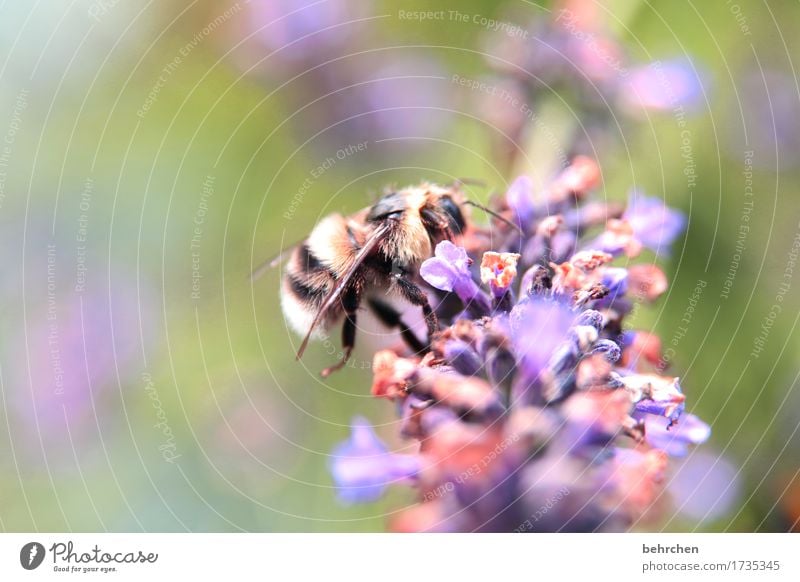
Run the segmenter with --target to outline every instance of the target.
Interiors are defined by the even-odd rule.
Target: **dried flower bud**
[[[601,177],[600,169],[596,161],[585,156],[577,156],[568,167],[564,169],[551,186],[551,200],[556,201],[560,201],[570,195],[581,197],[582,196],[599,185]]]
[[[480,269],[481,280],[484,284],[488,284],[494,288],[505,290],[509,288],[517,273],[516,268],[520,255],[516,253],[504,253],[486,252],[483,256]]]
[[[666,291],[668,284],[666,276],[662,270],[654,265],[635,265],[628,268],[628,283],[629,291],[636,297],[649,301],[654,301]]]
[[[610,262],[613,260],[613,256],[606,252],[594,250],[589,250],[585,251],[581,251],[572,256],[569,262],[585,272],[590,272],[605,264]]]
[[[376,353],[373,358],[373,382],[371,391],[374,396],[392,399],[400,398],[405,396],[408,381],[415,373],[419,365],[419,359],[401,358],[394,352],[390,350],[383,350]]]

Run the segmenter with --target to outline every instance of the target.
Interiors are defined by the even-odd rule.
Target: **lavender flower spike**
[[[418,442],[416,456],[390,455],[363,421],[355,425],[352,440],[339,449],[333,475],[348,499],[375,499],[390,480],[411,478],[419,503],[395,515],[390,526],[397,531],[487,531],[498,532],[622,530],[658,517],[657,505],[668,502],[663,494],[671,458],[708,439],[711,429],[695,416],[684,414],[686,398],[678,379],[653,373],[661,359],[658,337],[626,326],[633,293],[652,300],[664,291],[668,280],[656,266],[609,266],[622,251],[632,258],[646,245],[657,250],[673,241],[683,227],[683,218],[656,199],[631,199],[636,204],[623,214],[623,209],[586,201],[591,191],[557,179],[544,188],[535,212],[529,206],[527,180],[517,181],[506,199],[495,199],[494,212],[530,220],[521,234],[510,224],[494,223],[491,231],[472,225],[458,235],[457,243],[439,242],[434,257],[422,263],[421,277],[434,288],[455,293],[469,308],[460,314],[449,300],[435,306],[441,329],[430,338],[430,351],[410,356],[404,349],[378,351],[374,358],[372,394],[392,401],[401,416],[401,437]],[[596,242],[578,240],[582,228],[574,233],[574,252],[522,252],[545,231],[562,229],[564,209],[573,206],[579,214],[588,204],[609,228]],[[482,288],[470,266],[480,260]],[[583,160],[580,166],[591,170],[594,164]]]

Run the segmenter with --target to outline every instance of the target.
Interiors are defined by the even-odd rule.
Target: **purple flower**
[[[651,446],[665,451],[672,456],[685,456],[688,450],[688,446],[700,444],[706,441],[711,433],[710,427],[696,416],[692,414],[684,414],[671,426],[668,418],[649,414],[641,414],[636,416],[645,422],[645,438]]]
[[[386,148],[369,148],[358,154],[358,160],[395,155],[397,150],[420,149],[426,145],[425,138],[442,138],[456,115],[448,112],[457,89],[449,82],[447,69],[428,51],[370,51],[370,36],[362,33],[374,15],[369,3],[344,0],[254,0],[246,6],[248,18],[243,20],[244,36],[253,40],[235,50],[235,60],[247,75],[263,80],[269,92],[279,85],[303,113],[294,118],[290,128],[301,142],[305,142],[324,158],[344,144],[390,140]]]
[[[366,137],[379,138],[412,138],[395,142],[399,145],[408,142],[408,147],[418,148],[422,140],[413,138],[438,137],[442,136],[446,127],[453,121],[453,114],[446,112],[452,102],[452,88],[444,81],[448,76],[446,68],[430,55],[417,56],[392,56],[391,60],[382,55],[376,55],[376,62],[363,58],[354,80],[360,86],[342,96],[349,102],[350,109],[343,111],[343,117],[357,115],[352,121],[360,125]],[[409,85],[413,85],[414,91],[408,91]]]
[[[627,269],[610,267],[603,270],[601,282],[609,291],[609,296],[613,297],[622,296],[627,292],[627,287],[628,273]]]
[[[458,247],[449,241],[441,241],[435,249],[435,256],[423,262],[420,271],[421,275],[429,284],[438,289],[451,292],[460,287],[465,288],[474,285],[469,268],[472,262],[465,249]]]
[[[683,213],[667,207],[663,200],[655,197],[647,197],[634,190],[630,195],[627,209],[623,215],[623,219],[627,220],[631,227],[635,238],[645,246],[658,253],[668,254],[673,241],[682,233],[686,225],[686,219]]]
[[[379,439],[366,419],[357,416],[352,422],[350,439],[334,449],[330,469],[341,500],[347,503],[367,502],[377,500],[383,493],[386,486],[393,483],[413,478],[419,470],[419,462],[417,457],[413,455],[389,453],[385,444]]]
[[[668,111],[680,106],[691,108],[697,105],[702,98],[703,88],[696,74],[689,63],[677,60],[658,62],[631,70],[628,85],[623,94],[623,99],[630,108],[642,107],[646,109]]]
[[[607,267],[602,271],[601,284],[608,289],[608,294],[599,300],[594,304],[595,308],[599,308],[611,306],[615,301],[623,298],[628,290],[628,270],[623,268]]]
[[[534,298],[527,302],[518,304],[512,311],[510,315],[513,346],[520,370],[519,383],[516,390],[526,392],[539,377],[544,369],[551,365],[559,369],[559,360],[570,357],[572,350],[566,342],[567,333],[573,320],[573,314],[559,302]]]
[[[471,345],[462,340],[455,339],[445,343],[444,357],[446,361],[460,373],[467,376],[471,376],[478,375],[483,367],[483,363],[480,358]]]
[[[737,502],[742,494],[742,486],[737,469],[728,459],[717,453],[695,451],[684,460],[676,469],[668,484],[668,489],[675,502],[675,506],[679,512],[701,523],[713,521],[722,517],[738,506]]]
[[[670,378],[647,374],[635,374],[621,378],[622,382],[631,394],[637,412],[652,414],[666,417],[669,421],[670,426],[675,425],[683,411],[685,406],[685,397],[681,390],[678,378]]]
[[[535,211],[534,190],[533,182],[530,177],[523,175],[514,180],[506,193],[506,202],[514,213],[521,228],[526,229],[534,215]]]
[[[637,256],[644,245],[657,253],[668,254],[673,241],[681,234],[687,224],[684,214],[670,208],[659,198],[645,196],[634,190],[630,195],[628,207],[620,219],[610,219],[604,232],[586,247],[618,256],[624,253],[631,257]]]
[[[795,171],[800,163],[800,157],[792,154],[800,150],[800,112],[795,85],[795,76],[778,69],[766,69],[760,66],[743,72],[736,78],[737,98],[742,107],[731,108],[727,113],[729,117],[723,124],[726,130],[723,143],[730,158],[738,161],[743,152],[738,144],[744,140],[743,134],[746,130],[749,153],[746,158],[746,163],[770,172]],[[746,124],[742,122],[741,111],[747,112]]]
[[[464,304],[469,308],[487,313],[490,308],[488,299],[473,279],[470,269],[472,262],[465,249],[445,240],[436,245],[435,256],[423,262],[420,268],[420,274],[427,283],[440,290],[456,293]]]
[[[70,295],[56,302],[51,314],[43,312],[31,322],[27,334],[27,344],[20,342],[16,356],[21,363],[29,359],[30,375],[26,366],[18,365],[16,383],[21,389],[12,393],[12,405],[25,420],[25,426],[58,444],[65,444],[68,431],[77,434],[95,429],[95,415],[101,415],[109,404],[118,373],[132,374],[139,342],[137,313],[141,310],[145,326],[149,325],[149,306],[144,293],[141,302],[126,291],[116,289],[111,297],[104,293],[87,292],[82,300]]]
[[[320,58],[327,51],[346,42],[351,36],[358,19],[361,15],[356,3],[351,5],[343,0],[293,0],[258,0],[249,4],[250,12],[250,25],[256,33],[259,40],[270,50],[280,50],[281,59],[302,60],[308,58]]]

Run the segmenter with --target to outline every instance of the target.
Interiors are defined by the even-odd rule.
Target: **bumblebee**
[[[281,290],[282,307],[287,323],[304,337],[297,354],[300,360],[311,338],[325,337],[327,331],[342,321],[342,359],[321,373],[324,377],[346,365],[355,344],[357,312],[364,301],[381,322],[400,331],[404,340],[416,352],[427,351],[431,338],[438,328],[437,318],[424,291],[417,285],[417,274],[420,263],[430,257],[438,241],[455,239],[467,228],[468,214],[465,207],[469,203],[458,184],[447,187],[424,182],[417,186],[387,192],[373,205],[351,216],[329,215],[316,225],[307,239],[293,249],[287,262]],[[399,312],[385,298],[391,295],[398,296],[421,308],[427,327],[428,337],[424,343],[402,322]]]

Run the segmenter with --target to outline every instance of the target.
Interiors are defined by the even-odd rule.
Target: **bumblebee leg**
[[[326,377],[345,366],[349,359],[355,344],[356,332],[357,328],[356,323],[356,313],[359,302],[359,293],[354,289],[346,292],[342,300],[345,314],[345,318],[342,329],[342,341],[343,355],[339,362],[331,366],[324,369],[321,373],[322,377]]]
[[[413,282],[401,276],[395,276],[395,281],[401,293],[409,302],[422,308],[423,313],[428,329],[428,345],[426,345],[426,351],[430,346],[430,342],[433,336],[438,330],[438,319],[429,302],[427,295]]]
[[[401,319],[401,314],[392,306],[384,302],[374,298],[369,298],[368,303],[372,311],[381,322],[388,327],[398,329],[402,337],[405,342],[413,352],[418,353],[425,352],[427,348]]]

